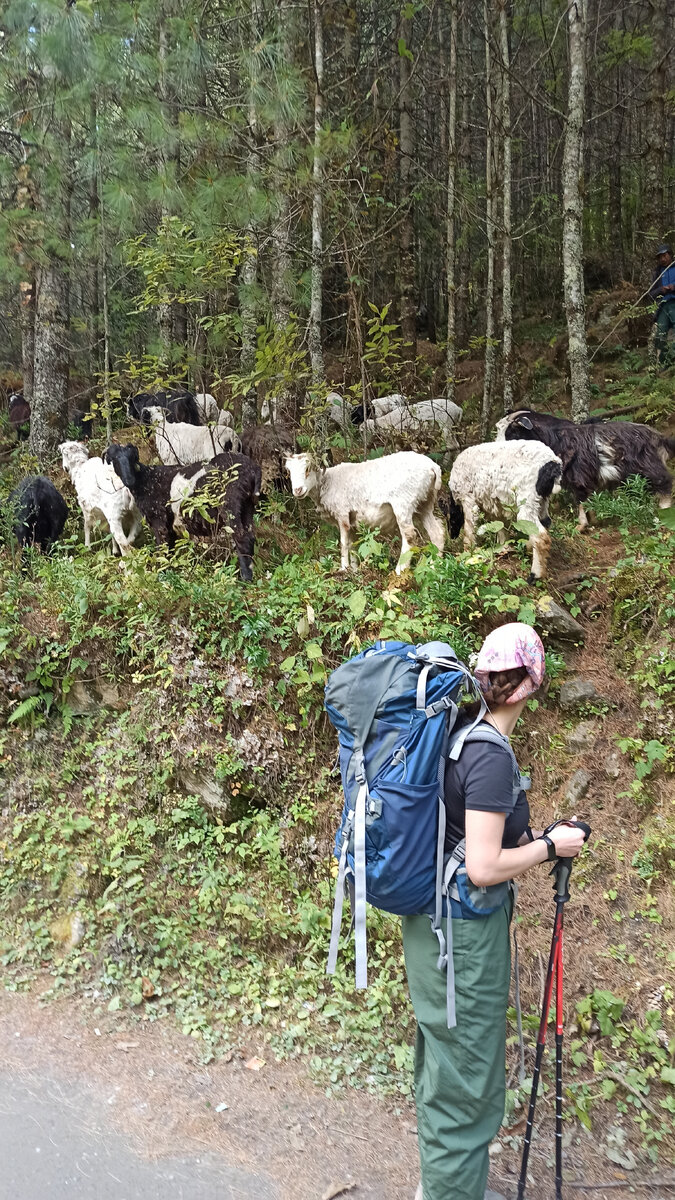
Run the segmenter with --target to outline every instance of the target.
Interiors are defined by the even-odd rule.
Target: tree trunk
[[[106,422],[106,436],[109,442],[112,438],[112,413],[110,389],[111,338],[109,311],[108,262],[106,227],[106,215],[103,201],[102,166],[99,139],[96,135],[96,175],[100,202],[99,207],[99,259],[101,279],[103,318],[103,409]]]
[[[469,331],[470,227],[470,220],[465,197],[469,188],[471,168],[470,122],[470,25],[468,12],[463,7],[461,15],[461,45],[458,49],[457,68],[461,99],[461,111],[458,141],[458,161],[460,188],[459,223],[459,244],[457,248],[456,328],[456,345],[463,349],[468,343]]]
[[[314,0],[314,57],[315,79],[313,183],[312,234],[311,295],[308,334],[308,344],[311,362],[312,379],[315,386],[324,383],[324,368],[321,327],[322,316],[323,272],[323,168],[321,148],[321,131],[323,111],[324,48],[323,39],[323,17],[321,0]]]
[[[70,174],[71,126],[66,120],[57,130],[61,156],[60,163],[50,165],[58,168],[58,181],[47,201],[41,195],[37,203],[45,227],[59,239],[60,247],[51,246],[48,258],[36,269],[35,298],[34,370],[29,446],[41,467],[45,467],[67,434],[68,412],[70,292],[69,284],[71,263],[70,250],[72,179]]]
[[[649,250],[653,251],[664,235],[664,172],[666,131],[665,106],[668,77],[669,43],[668,0],[649,0],[648,6],[649,14],[647,24],[652,40],[654,61],[651,73],[651,83],[645,117],[645,194],[643,218],[643,234]]]
[[[455,249],[456,245],[455,224],[457,169],[456,108],[457,94],[457,35],[458,29],[457,0],[450,0],[450,37],[447,140],[448,144],[448,168],[446,234],[447,321],[446,372],[446,397],[454,403],[456,387],[456,292]]]
[[[400,290],[400,317],[403,340],[410,345],[409,353],[413,359],[416,354],[415,258],[414,253],[414,215],[412,199],[414,152],[414,131],[412,115],[412,94],[411,83],[412,53],[410,48],[413,26],[412,17],[403,16],[400,22],[398,50],[399,58],[399,166],[400,200],[403,209],[399,240],[400,256],[399,268]]]
[[[484,384],[481,423],[481,431],[482,441],[486,440],[489,425],[496,354],[494,300],[495,284],[494,277],[496,236],[494,216],[493,172],[494,136],[494,111],[492,81],[492,69],[490,43],[490,28],[488,0],[484,0],[483,9],[484,29],[486,85],[486,151],[485,174],[486,206],[487,262],[486,296],[485,355]]]
[[[24,399],[30,404],[33,396],[35,327],[35,268],[25,251],[23,244],[18,246],[18,261],[24,277],[19,284],[22,374]],[[35,207],[32,181],[29,162],[27,157],[18,169],[17,176],[16,205],[18,209],[31,209]]]
[[[502,219],[503,253],[502,264],[503,382],[504,411],[509,412],[513,406],[513,325],[511,268],[512,248],[511,210],[512,196],[510,69],[510,56],[507,5],[509,0],[500,0],[501,98],[501,119],[503,144]]]
[[[35,324],[35,285],[33,280],[24,280],[19,283],[22,372],[24,398],[28,404],[32,404],[34,387]]]
[[[246,155],[246,173],[249,213],[253,207],[255,193],[259,185],[258,121],[256,103],[256,91],[259,82],[254,49],[262,36],[260,0],[251,0],[250,23],[248,33],[248,57],[251,64],[248,88],[248,147]],[[239,307],[241,319],[241,338],[240,365],[242,374],[249,375],[254,371],[256,357],[258,317],[256,299],[256,290],[258,270],[258,259],[256,254],[246,254],[241,268],[241,283],[239,291]],[[256,390],[252,386],[244,396],[242,404],[242,420],[244,428],[256,424],[258,419]],[[255,231],[249,219],[248,233],[251,238]]]
[[[613,266],[612,279],[615,286],[625,277],[625,260],[623,230],[622,195],[621,142],[620,134],[614,138],[607,167],[608,173],[608,200],[609,240]]]
[[[36,282],[35,345],[34,385],[30,429],[30,448],[42,468],[46,465],[66,435],[68,420],[69,347],[68,342],[69,310],[69,293],[67,267],[63,261],[52,255],[48,264],[38,267]]]
[[[289,320],[291,309],[292,279],[292,258],[290,234],[291,222],[291,202],[289,186],[287,154],[291,137],[291,125],[281,105],[274,123],[275,156],[277,161],[276,198],[276,219],[273,234],[273,276],[272,299],[274,318],[279,327],[285,328]],[[292,20],[293,11],[292,0],[278,0],[278,30],[281,53],[284,62],[292,62],[293,55]]]
[[[99,343],[100,333],[99,257],[95,233],[92,242],[89,266],[89,298],[88,327],[90,347],[90,372],[92,383],[99,372],[101,359]],[[99,180],[97,122],[97,100],[95,92],[90,99],[90,137],[94,160],[90,175],[89,188],[89,218],[94,229],[99,218]]]
[[[170,118],[168,109],[169,89],[167,68],[168,50],[168,34],[166,22],[167,15],[167,0],[162,0],[158,36],[159,88],[159,96],[164,117],[165,126],[162,135],[166,137]],[[170,369],[173,338],[173,309],[170,300],[164,300],[158,304],[158,326],[162,358],[166,369]],[[164,194],[166,194],[167,181],[168,155],[165,145],[161,145],[158,157],[163,179]],[[160,217],[162,221],[170,214],[167,202],[162,200]]]
[[[583,265],[583,245],[582,152],[585,111],[585,76],[586,0],[574,0],[568,11],[569,76],[567,125],[565,133],[562,174],[563,192],[563,274],[573,419],[580,422],[588,417],[590,406],[590,383],[585,321],[585,307]]]

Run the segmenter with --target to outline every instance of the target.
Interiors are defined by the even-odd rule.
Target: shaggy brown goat
[[[261,491],[265,496],[272,490],[289,490],[289,480],[284,465],[286,457],[295,451],[295,439],[288,426],[280,425],[269,425],[251,426],[244,430],[241,436],[242,453],[248,456],[260,466],[262,475]]]

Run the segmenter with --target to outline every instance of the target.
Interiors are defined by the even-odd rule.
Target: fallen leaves
[[[255,1056],[245,1062],[245,1068],[254,1071],[260,1071],[265,1065],[265,1060]]]
[[[343,1182],[338,1184],[329,1186],[322,1194],[321,1200],[335,1200],[335,1198],[354,1190],[357,1186],[356,1182]]]

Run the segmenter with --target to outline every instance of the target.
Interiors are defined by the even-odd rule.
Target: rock
[[[589,720],[579,722],[568,738],[568,748],[573,753],[582,753],[591,749],[595,741],[596,735],[596,727],[595,722]]]
[[[256,688],[252,680],[246,672],[232,664],[228,664],[223,671],[224,694],[236,703],[246,706],[252,706],[262,693],[260,689]]]
[[[610,1161],[629,1170],[635,1169],[638,1164],[633,1151],[628,1147],[626,1132],[619,1126],[611,1126],[607,1132],[605,1154]]]
[[[566,682],[561,685],[559,700],[560,707],[565,709],[573,707],[580,704],[594,702],[592,701],[601,699],[593,683],[589,681],[579,679]]]
[[[121,701],[119,689],[116,684],[98,677],[95,681],[74,681],[66,697],[66,702],[75,716],[92,715],[104,708],[116,708],[120,706]]]
[[[621,773],[622,763],[622,756],[618,750],[614,749],[606,756],[603,762],[603,768],[608,778],[613,779],[617,779]]]
[[[245,729],[235,743],[238,753],[248,768],[264,768],[269,769],[278,765],[280,761],[280,752],[283,747],[283,739],[280,731],[271,726],[262,724],[255,729],[250,727]]]
[[[543,595],[536,603],[536,609],[538,617],[538,623],[550,634],[568,640],[583,642],[585,637],[585,632],[582,626],[561,606],[548,595]]]
[[[58,918],[50,924],[49,931],[53,940],[62,944],[63,948],[67,951],[71,950],[81,942],[85,933],[84,921],[77,911]]]
[[[61,899],[64,903],[73,903],[88,896],[88,867],[80,861],[75,861],[68,871],[61,886],[59,894]]]
[[[96,684],[96,689],[100,702],[103,707],[117,708],[120,704],[120,694],[118,686],[114,683],[101,679],[97,679]]]
[[[67,704],[74,716],[79,716],[90,715],[98,711],[99,705],[94,696],[92,686],[76,680],[72,685],[65,698]]]
[[[579,802],[584,799],[588,792],[591,781],[591,775],[581,767],[572,776],[568,782],[565,792],[565,798],[571,805],[575,805]]]
[[[229,817],[231,809],[231,797],[221,782],[215,779],[213,775],[206,770],[192,771],[187,768],[181,768],[177,773],[177,781],[182,790],[188,794],[198,796],[206,808],[222,817]]]

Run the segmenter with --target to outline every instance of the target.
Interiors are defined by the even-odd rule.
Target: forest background
[[[0,25],[0,307],[3,369],[34,403],[33,451],[47,454],[65,434],[68,398],[81,410],[99,393],[109,409],[120,390],[172,377],[243,396],[250,421],[260,381],[301,401],[309,383],[319,396],[326,379],[368,393],[399,384],[420,392],[431,382],[428,356],[418,356],[418,337],[441,348],[443,390],[452,398],[462,357],[485,357],[483,429],[494,400],[509,407],[520,390],[513,321],[567,317],[574,412],[581,417],[590,407],[583,289],[650,283],[655,245],[673,233],[675,106],[672,85],[673,22],[668,0],[580,0],[568,6],[551,0],[484,0],[484,4],[308,1],[92,3],[87,0],[10,0]]]

